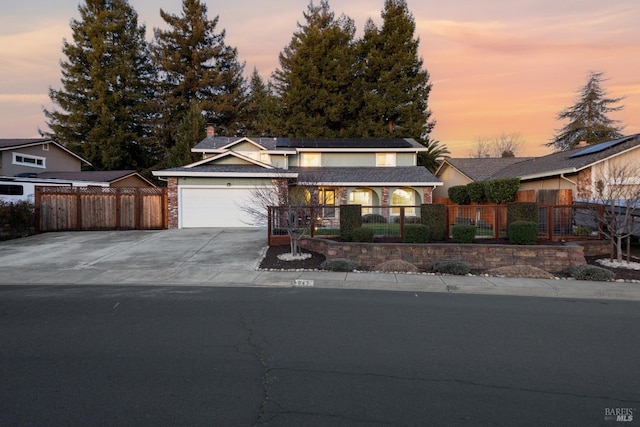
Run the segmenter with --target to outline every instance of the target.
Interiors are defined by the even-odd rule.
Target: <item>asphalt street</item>
[[[0,286],[0,425],[149,425],[262,425],[287,426],[366,425],[621,425],[605,418],[615,409],[630,411],[634,420],[623,425],[637,425],[640,418],[640,302],[627,301],[299,288],[240,288],[169,286],[21,286]]]

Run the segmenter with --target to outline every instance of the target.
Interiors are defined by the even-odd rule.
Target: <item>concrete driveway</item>
[[[192,229],[145,231],[99,231],[47,233],[9,241],[0,242],[0,283],[22,282],[20,275],[36,276],[42,280],[53,279],[64,274],[69,275],[73,272],[86,272],[82,274],[87,280],[108,270],[113,278],[129,276],[133,273],[149,278],[157,276],[167,280],[167,275],[182,275],[187,271],[193,273],[194,280],[198,279],[198,272],[226,271],[231,272],[254,272],[267,246],[267,236],[265,228],[207,228],[203,229]]]

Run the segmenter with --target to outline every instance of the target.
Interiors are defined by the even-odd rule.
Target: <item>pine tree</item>
[[[428,108],[428,99],[432,85],[429,81],[429,74],[423,67],[423,60],[418,56],[419,38],[414,38],[415,22],[405,0],[386,0],[382,13],[383,23],[380,29],[370,19],[365,26],[365,33],[359,47],[359,70],[363,94],[359,128],[362,136],[385,137],[409,137],[420,139],[425,145],[436,122],[430,120],[431,112]]]
[[[197,100],[193,100],[189,109],[184,116],[177,129],[176,134],[176,142],[169,152],[166,167],[179,167],[194,162],[198,160],[198,156],[190,150],[195,142],[203,140],[206,136],[206,121],[202,113],[202,110]]]
[[[245,119],[245,126],[242,132],[248,136],[265,137],[276,137],[276,120],[275,115],[276,101],[269,85],[267,86],[255,67],[249,81],[249,91],[244,115]]]
[[[622,137],[621,131],[623,127],[617,125],[618,121],[607,118],[607,114],[621,110],[624,106],[613,106],[624,98],[607,98],[607,92],[602,88],[603,72],[590,72],[586,84],[579,91],[579,96],[575,104],[560,112],[557,117],[560,120],[570,120],[565,126],[558,130],[552,141],[545,146],[553,146],[558,151],[565,151],[576,147],[581,141],[585,141],[589,144],[595,144]]]
[[[350,95],[354,85],[354,40],[355,28],[352,20],[344,15],[337,19],[331,10],[327,0],[322,0],[317,7],[311,2],[303,15],[306,20],[306,24],[298,24],[298,31],[294,34],[290,43],[279,56],[280,66],[273,74],[274,87],[282,108],[278,132],[280,136],[299,137],[324,137],[331,138],[349,136],[347,127],[354,119],[354,113],[350,108]]]
[[[148,46],[145,40],[145,26],[138,26],[138,13],[124,0],[86,0],[85,4],[79,6],[80,20],[71,20],[73,43],[64,39],[62,52],[68,59],[61,61],[62,75],[62,90],[49,89],[49,98],[60,108],[55,110],[43,109],[51,131],[41,133],[64,144],[91,162],[95,169],[139,169],[147,166],[155,154],[153,147],[149,144],[150,120],[148,103],[152,97],[152,84],[154,77],[148,57]]]
[[[154,29],[155,38],[152,49],[153,60],[160,74],[159,94],[157,98],[158,130],[161,139],[169,150],[174,145],[178,126],[189,109],[192,101],[197,101],[204,112],[206,121],[214,124],[219,134],[232,136],[237,135],[242,125],[241,115],[245,100],[245,82],[242,75],[245,64],[239,63],[237,50],[225,44],[225,30],[216,33],[219,17],[208,20],[206,5],[198,0],[183,0],[181,16],[170,14],[161,9],[160,15],[170,28],[166,30]]]

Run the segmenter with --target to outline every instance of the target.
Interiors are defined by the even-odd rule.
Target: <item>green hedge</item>
[[[446,206],[443,204],[423,204],[421,207],[421,223],[429,227],[432,241],[443,241],[447,238],[446,233]]]
[[[498,179],[485,182],[485,189],[486,197],[489,202],[499,204],[509,202],[513,202],[515,199],[520,186],[520,178],[506,178],[502,179]]]
[[[465,205],[470,203],[470,198],[468,190],[465,185],[459,185],[457,186],[453,186],[448,189],[448,197],[453,203],[461,205]]]
[[[403,243],[427,243],[430,239],[430,231],[429,227],[425,225],[415,224],[406,224],[404,230]]]
[[[351,230],[350,241],[355,242],[366,242],[368,243],[373,242],[374,230],[368,227],[361,227]]]
[[[466,185],[469,196],[470,201],[474,203],[481,203],[487,200],[486,198],[485,183],[484,181],[479,181],[475,182],[472,182]]]
[[[7,202],[0,200],[0,239],[8,239],[28,235],[33,233],[35,222],[34,205],[27,201],[20,201],[13,203]]]
[[[535,245],[537,238],[537,223],[530,221],[515,221],[510,224],[508,230],[508,234],[510,244],[523,245]]]
[[[366,223],[387,224],[387,219],[383,216],[379,214],[366,214],[362,216],[361,221],[363,224]]]
[[[350,241],[352,232],[356,229],[362,227],[362,215],[361,213],[362,209],[361,205],[340,205],[340,238],[346,241]]]
[[[451,229],[452,238],[456,241],[462,243],[472,243],[475,238],[476,231],[476,227],[472,225],[453,225]]]

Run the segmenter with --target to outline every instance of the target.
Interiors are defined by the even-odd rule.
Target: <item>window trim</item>
[[[15,152],[13,152],[12,160],[12,164],[16,165],[46,169],[46,158],[44,157],[37,156]],[[29,159],[34,162],[28,162],[23,159]]]
[[[397,163],[397,158],[395,152],[377,152],[376,155],[376,167],[395,167]],[[383,160],[382,162],[380,161],[381,157]]]
[[[321,153],[317,152],[302,152],[304,153],[300,153],[300,167],[321,167],[322,163],[322,158]],[[306,164],[305,159],[308,158],[313,158],[314,155],[317,160],[318,161],[314,161],[313,164]]]

